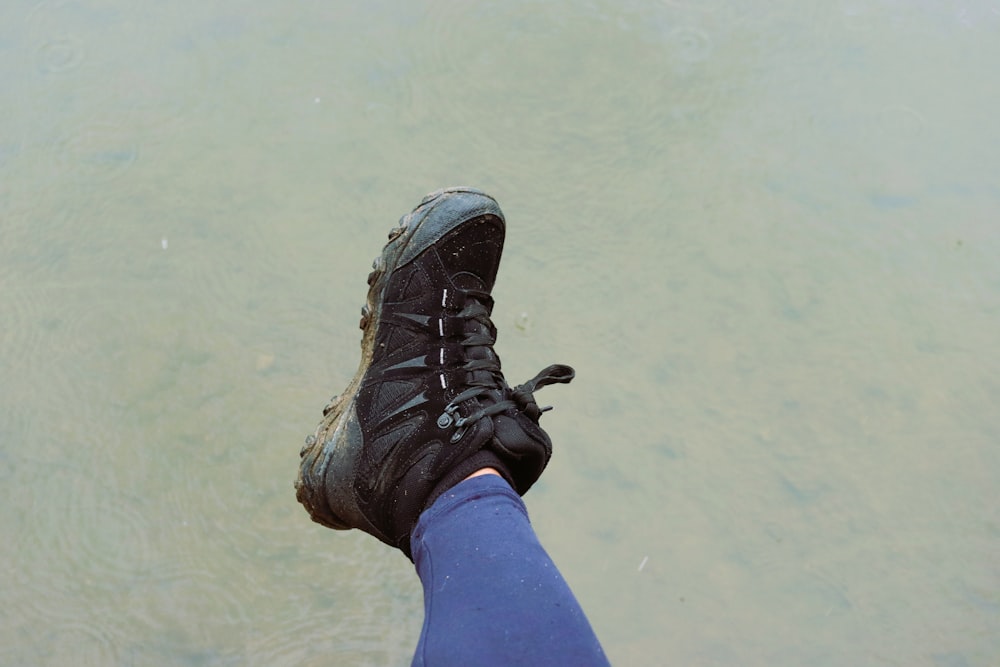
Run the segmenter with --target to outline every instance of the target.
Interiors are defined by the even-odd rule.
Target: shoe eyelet
[[[458,428],[452,436],[450,440],[452,444],[459,442],[468,430],[468,425],[463,425]]]

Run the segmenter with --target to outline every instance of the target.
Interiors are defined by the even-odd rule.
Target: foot
[[[513,390],[506,384],[495,350],[496,330],[490,319],[493,303],[491,296],[505,236],[505,219],[494,198],[472,188],[451,188],[429,194],[392,232],[368,279],[370,287],[362,315],[362,360],[350,385],[327,406],[315,434],[306,439],[296,486],[298,498],[316,522],[335,529],[358,528],[410,555],[410,533],[420,514],[444,491],[482,468],[493,468],[523,495],[541,475],[551,455],[551,440],[538,424],[541,413],[532,392],[548,384],[571,382],[575,373],[569,366],[553,365]]]

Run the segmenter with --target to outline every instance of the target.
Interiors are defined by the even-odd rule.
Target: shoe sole
[[[454,186],[427,194],[414,210],[401,218],[399,224],[388,233],[389,240],[373,263],[373,269],[368,278],[369,288],[360,324],[363,334],[361,343],[362,355],[358,370],[346,389],[326,406],[323,419],[300,451],[301,462],[295,486],[297,498],[316,522],[337,530],[360,528],[377,536],[381,533],[371,524],[358,507],[353,491],[354,465],[363,445],[363,437],[355,408],[357,393],[372,361],[385,290],[394,271],[412,260],[438,240],[460,225],[486,215],[493,215],[503,221],[503,214],[493,198],[476,189]],[[336,479],[328,483],[329,473],[336,473]],[[336,505],[339,511],[335,513],[331,505]]]

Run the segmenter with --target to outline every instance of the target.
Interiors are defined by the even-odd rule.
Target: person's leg
[[[465,480],[445,493],[422,514],[411,538],[416,568],[424,589],[425,613],[423,629],[412,664],[416,666],[567,665],[578,667],[609,665],[602,648],[577,600],[533,531],[523,502],[502,477],[490,473]]]
[[[552,441],[538,422],[546,409],[537,404],[534,392],[548,385],[571,382],[575,374],[570,366],[552,364],[524,383],[510,387],[493,348],[498,333],[492,321],[493,291],[507,226],[497,201],[479,190],[461,187],[431,193],[395,227],[368,277],[368,293],[362,312],[362,358],[354,379],[323,411],[324,417],[302,449],[296,496],[315,521],[333,529],[362,529],[414,560],[425,588],[427,619],[416,660],[434,664],[606,664],[601,649],[575,599],[535,536],[519,498],[535,484],[551,457]],[[496,472],[489,479],[467,478],[486,469]]]

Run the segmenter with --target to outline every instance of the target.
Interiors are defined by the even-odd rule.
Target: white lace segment
[[[446,308],[447,300],[448,291],[446,287],[442,291],[441,307]],[[439,377],[442,389],[447,389],[447,382],[444,374],[440,372]],[[439,318],[438,322],[439,328],[439,336],[443,338],[444,337],[443,324],[443,318]],[[444,366],[444,357],[445,353],[443,347],[439,349],[439,357],[440,365]]]

